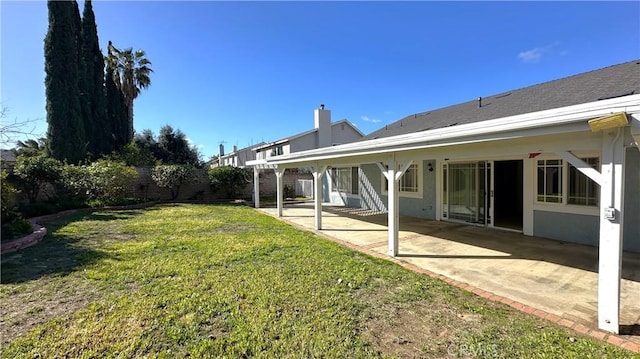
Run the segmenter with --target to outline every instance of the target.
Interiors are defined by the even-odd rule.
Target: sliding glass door
[[[477,162],[453,163],[446,163],[443,168],[443,217],[454,220],[480,224],[487,224],[488,220],[487,216],[488,210],[487,189],[490,183],[490,172],[489,165],[484,161]]]

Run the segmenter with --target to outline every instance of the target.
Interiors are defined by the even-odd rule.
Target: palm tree
[[[151,63],[146,57],[146,53],[142,50],[135,51],[131,48],[119,50],[109,40],[108,47],[108,54],[106,58],[107,65],[113,69],[113,79],[117,86],[123,94],[127,106],[128,124],[128,136],[129,142],[133,137],[133,100],[138,97],[142,89],[148,88],[151,84],[150,75],[153,71],[151,67]]]
[[[16,142],[16,155],[22,155],[28,157],[39,156],[37,155],[46,154],[46,147],[47,138],[39,138],[36,140],[32,139],[28,139],[24,141],[20,141],[20,140]]]

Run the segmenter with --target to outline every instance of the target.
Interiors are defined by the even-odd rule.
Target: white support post
[[[396,161],[395,154],[393,154],[390,159],[386,169],[381,163],[376,163],[387,180],[388,184],[388,239],[388,252],[391,257],[396,257],[399,253],[399,181],[402,176],[409,168],[413,164],[412,160],[401,165],[399,170],[395,170],[398,168],[398,162]]]
[[[283,184],[284,179],[284,175],[285,169],[277,167],[275,169],[277,188],[277,217],[283,217],[283,212],[284,182]]]
[[[254,207],[256,208],[260,208],[260,198],[259,193],[260,195],[259,176],[259,170],[256,166],[253,169],[254,190]]]
[[[327,166],[317,165],[313,167],[314,187],[314,206],[315,230],[322,230],[322,202],[323,198],[322,189],[322,181],[323,175],[326,170]]]
[[[387,172],[388,186],[388,252],[391,257],[394,257],[398,255],[399,247],[399,201],[398,180],[396,179],[397,167],[397,163],[394,155],[390,161]]]
[[[600,229],[599,252],[598,289],[598,328],[602,330],[617,334],[619,333],[620,293],[622,254],[623,224],[623,156],[624,152],[623,139],[623,129],[619,128],[612,133],[606,129],[603,134],[602,159],[600,198]]]

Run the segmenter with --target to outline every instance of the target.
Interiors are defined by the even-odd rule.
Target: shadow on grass
[[[99,242],[93,239],[101,239],[109,234],[90,234],[79,233],[75,235],[61,234],[60,229],[71,223],[81,221],[106,221],[123,220],[143,213],[149,209],[141,210],[123,210],[111,212],[104,212],[86,213],[80,212],[67,216],[49,221],[45,223],[48,233],[40,244],[14,252],[2,255],[1,262],[1,274],[0,283],[5,284],[26,282],[50,275],[63,276],[71,273],[81,267],[106,258],[116,258],[98,247]]]

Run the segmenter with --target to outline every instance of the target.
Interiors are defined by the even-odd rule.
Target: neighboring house
[[[321,108],[314,110],[314,128],[308,131],[296,134],[268,143],[263,144],[254,148],[257,160],[265,160],[276,156],[325,147],[334,146],[353,142],[363,138],[364,134],[349,121],[345,119],[332,123],[331,120],[331,111],[325,109],[323,104]]]
[[[296,171],[287,171],[275,172],[275,178],[271,177],[274,172],[270,171],[260,174],[261,170],[272,168],[266,164],[268,160],[280,156],[313,149],[325,148],[358,141],[364,137],[363,133],[349,121],[345,119],[331,123],[331,111],[320,104],[320,108],[314,110],[314,128],[308,131],[288,136],[278,140],[255,147],[256,159],[247,163],[247,167],[254,167],[254,193],[264,194],[269,193],[283,192],[285,185],[294,188],[297,195],[307,195],[307,189],[312,195],[312,177],[303,171],[297,171],[297,168],[306,168],[306,166],[288,167]],[[259,196],[254,196],[254,201],[259,207]],[[300,184],[300,180],[309,182]],[[270,179],[275,179],[275,182]]]
[[[358,142],[333,147],[288,154],[266,159],[262,165],[280,172],[289,167],[310,166],[316,179],[326,172],[331,179],[323,192],[330,192],[330,199],[341,198],[345,205],[388,212],[389,255],[397,256],[399,215],[404,215],[522,232],[528,235],[599,246],[598,326],[602,329],[618,333],[618,324],[621,254],[622,250],[640,252],[640,60],[625,63],[495,95],[479,97],[475,100],[408,116],[370,134]],[[321,200],[316,200],[316,228],[322,228]],[[315,185],[316,194],[324,190]],[[283,213],[279,200],[278,214]]]
[[[257,144],[240,149],[239,149],[234,144],[233,151],[225,155],[223,145],[220,145],[220,152],[222,155],[212,160],[210,164],[211,167],[224,166],[230,166],[234,167],[245,168],[248,161],[256,160],[256,154],[255,149],[265,144],[262,142]]]
[[[4,170],[6,170],[12,168],[16,161],[16,154],[15,149],[0,149],[0,168]]]

